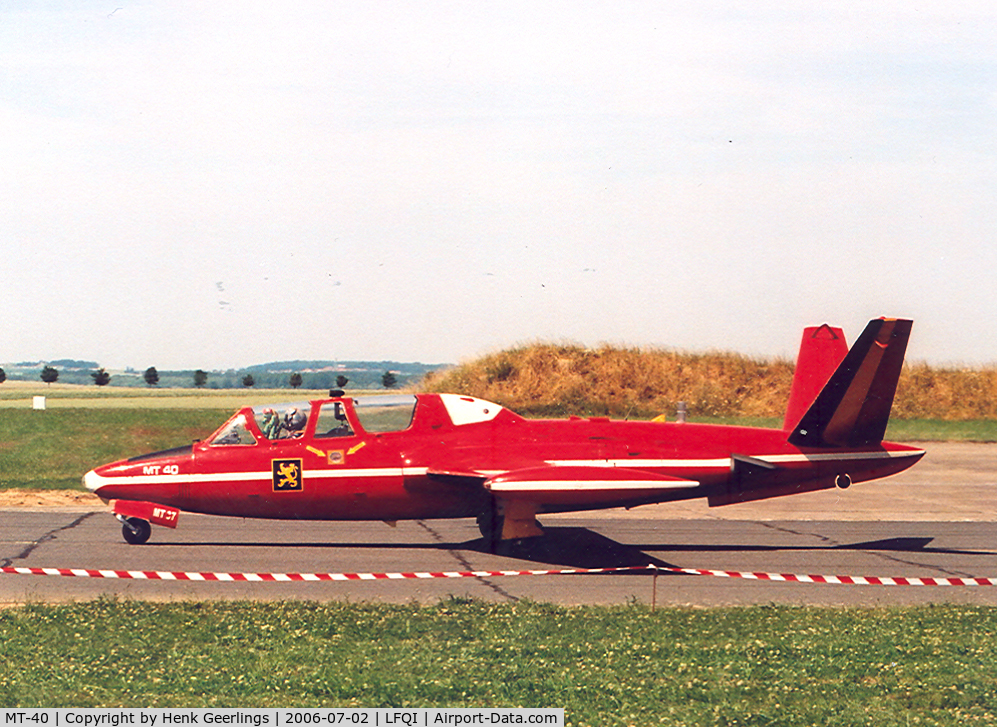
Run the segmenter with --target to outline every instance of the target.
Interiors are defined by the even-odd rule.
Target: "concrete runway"
[[[255,572],[370,572],[503,570],[660,565],[708,569],[834,575],[931,577],[946,576],[997,577],[997,445],[927,445],[929,455],[913,470],[881,483],[711,510],[698,502],[542,518],[548,535],[533,547],[502,556],[485,553],[473,520],[402,522],[395,529],[380,523],[274,522],[182,514],[179,530],[156,528],[148,545],[130,546],[121,541],[120,526],[96,499],[93,507],[0,509],[0,565],[127,570]],[[98,579],[0,574],[0,603],[83,600],[105,595],[162,601],[197,599],[305,599],[431,603],[451,595],[499,601],[525,598],[568,604],[651,603],[654,578],[644,574],[525,576],[427,580],[313,583],[200,583]],[[657,576],[656,603],[699,606],[771,603],[842,605],[893,605],[950,602],[997,605],[997,587],[895,587],[798,584],[693,576]]]

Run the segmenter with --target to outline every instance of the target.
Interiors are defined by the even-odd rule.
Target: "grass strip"
[[[34,406],[33,396],[45,396],[45,408],[116,408],[120,407],[151,408],[225,409],[232,410],[248,405],[308,400],[328,397],[328,390],[254,389],[225,389],[221,390],[97,388],[68,387],[53,390],[0,389],[0,409],[30,409]],[[359,396],[366,392],[354,392]]]
[[[898,442],[929,442],[934,441],[997,442],[997,420],[985,419],[954,421],[935,419],[905,419],[891,418],[886,434],[886,440]],[[766,417],[740,417],[718,418],[696,417],[689,420],[694,423],[722,424],[771,428],[781,428],[783,419]]]
[[[678,608],[653,611],[644,606],[568,607],[532,602],[500,604],[450,598],[431,606],[333,603],[146,603],[110,600],[64,605],[31,605],[0,611],[0,707],[166,706],[563,707],[570,725],[930,725],[995,724],[997,712],[997,609],[956,605],[889,609],[835,609],[773,606],[703,610]]]
[[[78,408],[43,411],[0,409],[0,489],[22,488],[33,489],[80,489],[82,475],[97,465],[140,454],[180,446],[210,435],[229,415],[218,410],[156,409],[118,409]]]

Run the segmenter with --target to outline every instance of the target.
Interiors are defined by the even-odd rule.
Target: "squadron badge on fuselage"
[[[286,491],[303,491],[301,459],[280,459],[272,461],[273,490],[281,492]]]

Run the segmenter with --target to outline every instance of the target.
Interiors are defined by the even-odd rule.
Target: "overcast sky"
[[[794,356],[803,325],[831,322],[854,339],[868,319],[884,315],[916,319],[907,359],[972,364],[997,362],[997,13],[992,2],[614,2],[150,3],[0,1],[0,362],[81,357],[110,367],[227,368],[287,358],[458,361],[536,339]]]

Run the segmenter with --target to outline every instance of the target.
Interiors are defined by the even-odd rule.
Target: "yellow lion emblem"
[[[301,462],[300,458],[292,460],[273,460],[273,489],[276,491],[302,491]]]

